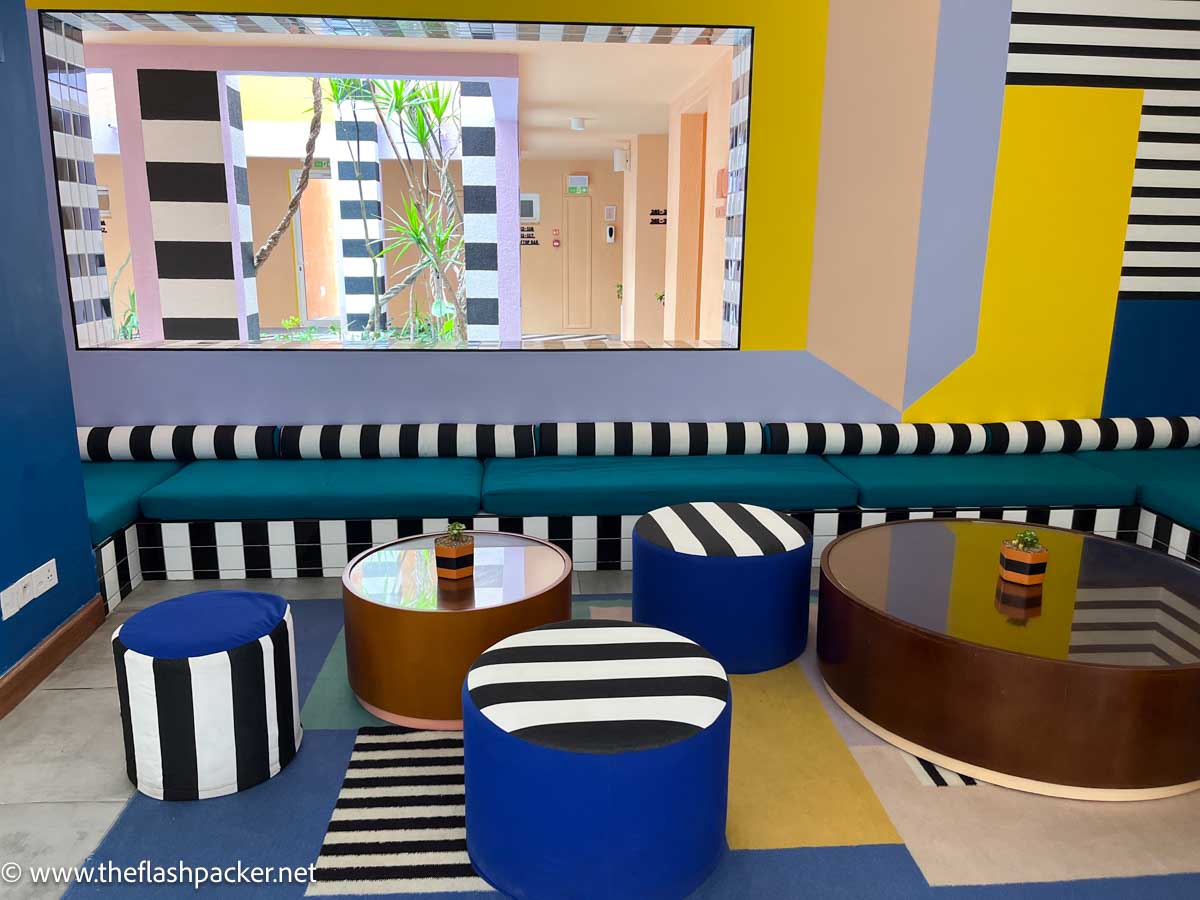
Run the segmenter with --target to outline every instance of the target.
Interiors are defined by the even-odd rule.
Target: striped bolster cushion
[[[282,426],[280,433],[280,455],[286,459],[393,458],[439,457],[502,458],[530,457],[535,454],[534,425],[517,425],[445,424],[365,424],[361,425],[310,425]]]
[[[917,455],[972,454],[983,452],[987,444],[987,434],[983,425],[954,423],[769,423],[767,427],[769,434],[769,452],[776,454],[880,455]]]
[[[1200,445],[1200,416],[1176,417],[1102,418],[1080,419],[1015,421],[985,424],[990,436],[988,453],[1019,454],[1105,450],[1188,448]]]
[[[238,459],[272,459],[276,457],[275,442],[275,426],[229,425],[142,425],[138,426],[86,427],[76,428],[80,457],[83,461],[122,461]]]
[[[540,425],[539,455],[558,456],[676,456],[699,455],[748,455],[762,453],[763,437],[761,424],[753,422],[596,422],[592,423],[544,423]]]

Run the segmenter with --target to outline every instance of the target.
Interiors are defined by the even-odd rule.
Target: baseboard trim
[[[100,594],[96,595],[63,623],[0,678],[0,720],[40,685],[63,661],[103,624],[105,617],[105,606]]]

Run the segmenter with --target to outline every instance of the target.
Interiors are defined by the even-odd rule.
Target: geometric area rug
[[[366,727],[359,730],[346,774],[306,896],[493,891],[489,885],[476,875],[467,855],[466,839],[462,732],[418,731],[395,727]]]

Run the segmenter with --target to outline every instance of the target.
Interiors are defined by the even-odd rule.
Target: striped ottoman
[[[139,611],[112,634],[128,776],[139,792],[160,800],[193,800],[222,796],[252,787],[274,776],[293,759],[301,740],[292,618],[286,601],[274,595],[236,591],[194,592]]]
[[[505,638],[483,653],[469,670],[463,690],[467,848],[476,872],[498,889],[517,898],[681,898],[707,879],[724,852],[731,709],[728,680],[720,664],[698,645],[669,631],[618,621],[580,620],[550,624]]]
[[[633,620],[669,629],[696,641],[712,653],[729,673],[754,673],[784,665],[799,656],[805,649],[808,631],[812,552],[811,534],[805,526],[788,516],[763,507],[736,503],[694,502],[659,508],[639,518],[633,533]]]

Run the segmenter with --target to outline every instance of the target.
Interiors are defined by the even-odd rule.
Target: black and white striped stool
[[[160,603],[135,614],[112,634],[128,776],[139,792],[160,800],[194,800],[221,796],[249,788],[274,776],[294,758],[302,737],[298,704],[294,631],[289,606],[283,598],[268,594],[234,591],[197,592]]]
[[[701,643],[731,673],[753,673],[781,666],[802,654],[807,642],[813,540],[808,529],[793,517],[759,506],[724,502],[692,502],[656,509],[639,518],[633,532],[633,620],[670,629]]]
[[[463,691],[467,848],[476,871],[497,889],[516,897],[676,898],[688,895],[708,877],[724,852],[731,706],[728,681],[722,665],[696,643],[669,631],[620,621],[579,620],[552,624],[504,638],[482,654],[468,672]]]

